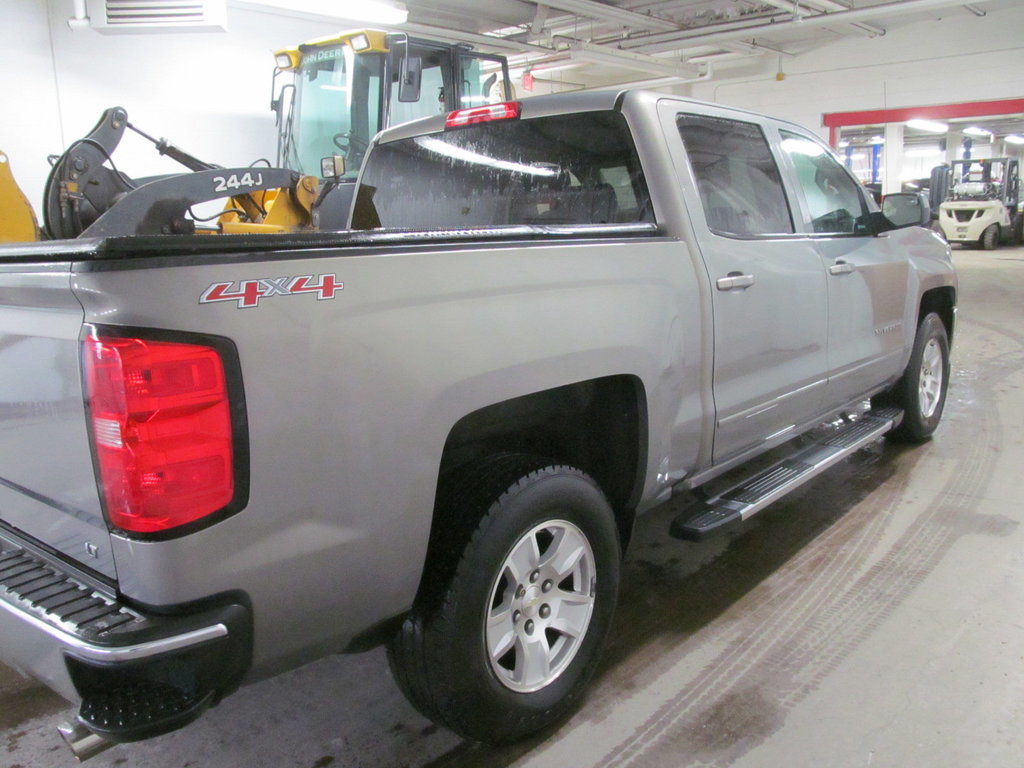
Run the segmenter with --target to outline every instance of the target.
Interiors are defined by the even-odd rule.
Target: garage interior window
[[[778,169],[762,130],[756,124],[708,116],[682,114],[677,117],[677,126],[694,174],[708,226],[714,233],[735,236],[758,236],[794,233],[792,219]]]

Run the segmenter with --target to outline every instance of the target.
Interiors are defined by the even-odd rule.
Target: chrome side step
[[[699,541],[716,532],[747,519],[864,446],[874,441],[900,424],[904,413],[898,408],[881,408],[867,412],[857,420],[845,425],[806,447],[796,454],[760,472],[738,485],[703,503],[696,513],[691,509],[674,519],[670,526],[670,534],[676,538],[693,541]]]

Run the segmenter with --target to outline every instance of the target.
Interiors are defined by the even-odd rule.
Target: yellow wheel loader
[[[0,150],[0,242],[25,242],[38,240],[38,225],[31,205],[15,181],[12,173],[7,155]]]
[[[109,107],[89,134],[75,142],[53,163],[44,191],[43,236],[53,239],[136,235],[277,233],[313,229],[329,230],[345,228],[362,157],[375,134],[387,126],[442,112],[503,101],[512,98],[506,59],[472,51],[468,47],[371,30],[357,30],[275,52],[272,107],[278,116],[278,167],[223,168],[197,158],[162,138],[156,139],[129,122],[125,108]],[[180,162],[190,173],[135,179],[118,169],[112,156],[127,129],[150,141],[159,153]],[[19,220],[17,226],[0,219],[2,237],[14,241],[37,239],[35,225],[26,223],[27,200],[19,204],[8,168],[0,169],[0,193],[14,201],[3,209]],[[206,210],[213,202],[227,199],[223,207]],[[278,77],[291,74],[291,82],[278,84]]]
[[[476,52],[466,46],[374,30],[353,30],[276,52],[272,107],[278,115],[278,165],[323,178],[313,223],[321,229],[337,229],[346,226],[356,178],[369,143],[378,131],[396,124],[463,108],[503,102],[514,98],[505,57]],[[291,82],[278,86],[280,75],[291,75]]]

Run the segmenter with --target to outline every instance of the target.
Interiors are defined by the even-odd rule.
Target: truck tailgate
[[[8,531],[19,532],[108,578],[116,578],[108,534],[101,508],[90,447],[82,386],[79,348],[84,311],[72,292],[70,262],[47,264],[0,264],[0,522]]]

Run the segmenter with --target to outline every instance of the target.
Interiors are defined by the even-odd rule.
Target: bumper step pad
[[[703,503],[697,511],[690,509],[671,522],[670,533],[675,538],[693,541],[699,541],[714,533],[743,521],[861,448],[877,439],[898,425],[902,419],[902,411],[893,407],[868,411],[855,421],[847,423],[802,449],[799,453],[763,470],[740,484]]]
[[[134,741],[169,732],[190,722],[211,705],[212,692],[202,696],[185,693],[170,685],[154,682],[140,681],[94,694],[82,700],[78,719],[92,732],[114,742]]]
[[[252,612],[243,593],[222,593],[197,602],[145,608],[132,604],[110,584],[13,531],[0,527],[0,628],[11,633],[15,640],[4,648],[12,662],[40,679],[55,682],[52,686],[70,700],[81,700],[77,724],[68,731],[78,743],[82,731],[110,742],[131,742],[159,735],[186,725],[238,685],[252,663]]]

